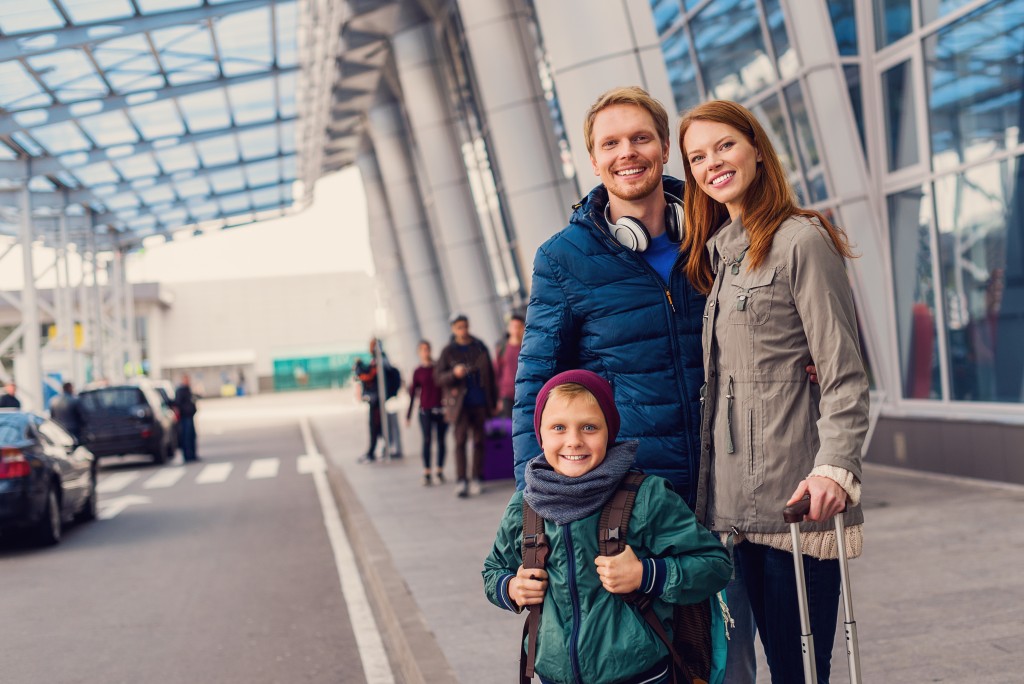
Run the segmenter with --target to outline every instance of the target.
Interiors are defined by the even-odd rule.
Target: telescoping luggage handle
[[[811,631],[799,525],[810,511],[810,495],[806,495],[803,499],[783,510],[784,522],[789,523],[793,542],[793,553],[801,626],[801,642],[803,654],[804,676],[806,684],[817,684],[817,676],[813,637]],[[844,622],[850,681],[855,684],[862,684],[856,622],[854,615],[845,538],[845,524],[841,513],[834,517],[837,548],[840,566],[841,586],[845,617]]]

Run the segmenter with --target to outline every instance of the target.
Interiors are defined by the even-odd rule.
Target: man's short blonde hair
[[[597,113],[610,106],[624,104],[637,106],[647,111],[651,116],[655,125],[656,132],[662,145],[668,144],[670,137],[668,115],[663,105],[643,89],[637,86],[627,86],[614,88],[602,94],[591,106],[587,112],[584,123],[584,132],[588,153],[593,154],[594,145],[593,134],[593,126]]]

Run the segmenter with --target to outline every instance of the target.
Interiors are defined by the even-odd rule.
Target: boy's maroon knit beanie
[[[562,372],[551,378],[541,389],[537,396],[534,419],[535,433],[538,443],[542,445],[541,430],[541,419],[550,391],[556,386],[573,383],[583,386],[595,397],[607,423],[608,433],[608,445],[614,444],[620,427],[620,417],[615,405],[613,390],[607,380],[590,371],[579,369]]]

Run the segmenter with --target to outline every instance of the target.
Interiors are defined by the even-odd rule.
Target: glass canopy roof
[[[27,160],[34,202],[49,192],[92,210],[95,225],[111,225],[138,238],[211,221],[231,226],[284,212],[293,202],[293,187],[299,178],[298,119],[297,92],[300,75],[297,0],[0,0],[0,160],[4,160],[3,177],[23,182]]]

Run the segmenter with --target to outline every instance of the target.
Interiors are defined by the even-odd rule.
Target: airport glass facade
[[[903,399],[1018,404],[1024,402],[1024,250],[1024,146],[1020,137],[1024,114],[1024,0],[829,0],[827,4],[850,106],[865,155],[875,205],[888,238],[895,326],[885,348],[898,354]],[[811,103],[790,29],[794,0],[649,0],[678,113],[708,98],[739,100],[756,113],[773,138],[802,204],[835,212],[841,225],[843,207],[821,158],[829,152],[807,111]]]

